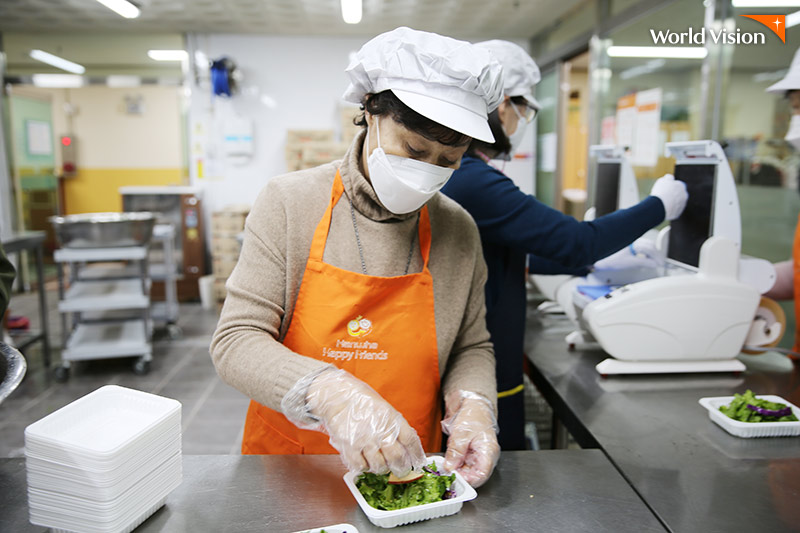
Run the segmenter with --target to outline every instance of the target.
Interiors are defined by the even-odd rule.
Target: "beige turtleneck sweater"
[[[329,202],[331,189],[337,167],[340,171],[345,193],[335,206],[323,260],[336,267],[356,272],[362,272],[348,198],[353,202],[368,275],[374,276],[397,276],[403,274],[412,240],[416,233],[416,212],[404,215],[395,215],[382,206],[360,167],[364,135],[363,131],[354,141],[343,160],[273,178],[261,191],[246,221],[245,236],[239,261],[227,282],[227,295],[211,345],[211,355],[219,375],[224,381],[265,406],[279,410],[282,397],[302,377],[329,364],[294,352],[280,344],[290,324],[314,231]],[[485,323],[484,288],[487,272],[476,225],[465,209],[438,192],[428,203],[432,236],[429,266],[434,282],[435,322],[442,393],[461,390],[476,392],[496,403],[495,363],[493,349]],[[421,271],[423,263],[416,238],[409,273]]]

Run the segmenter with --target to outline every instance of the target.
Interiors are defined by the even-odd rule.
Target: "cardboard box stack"
[[[340,141],[336,140],[334,130],[287,130],[287,137],[285,151],[287,170],[288,172],[315,167],[342,158],[357,134],[362,128],[353,124],[353,119],[361,112],[357,106],[344,106],[339,109],[339,125]]]
[[[336,144],[334,140],[333,130],[288,130],[286,133],[286,171],[291,172],[305,168],[311,167],[303,161],[303,150],[308,148],[321,147],[330,147]],[[325,162],[334,161],[335,157]]]
[[[250,205],[232,205],[211,213],[211,247],[212,265],[214,277],[214,298],[220,306],[226,297],[225,282],[232,272],[238,260],[241,246],[238,236],[244,231],[245,220],[250,209]]]

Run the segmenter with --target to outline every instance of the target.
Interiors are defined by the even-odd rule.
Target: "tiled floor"
[[[44,367],[39,344],[32,346],[26,351],[28,371],[22,383],[0,406],[0,457],[14,457],[23,455],[25,426],[105,384],[116,384],[176,399],[182,402],[183,454],[239,454],[243,424],[249,399],[224,383],[217,376],[208,352],[209,343],[217,320],[216,312],[202,309],[199,304],[181,304],[178,324],[184,333],[180,339],[170,340],[164,331],[156,330],[150,374],[138,377],[132,370],[133,359],[109,359],[73,364],[69,380],[59,384]],[[12,314],[30,317],[32,327],[39,328],[36,293],[13,295],[11,306]],[[56,309],[57,295],[48,291],[49,318],[54,360],[59,362],[58,347],[60,343],[60,318]]]

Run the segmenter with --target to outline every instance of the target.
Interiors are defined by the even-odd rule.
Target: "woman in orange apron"
[[[221,377],[253,398],[246,418],[242,452],[254,454],[339,453],[349,470],[404,473],[425,463],[424,452],[440,452],[443,428],[448,434],[446,468],[460,471],[470,484],[480,485],[489,477],[499,456],[496,434],[496,388],[493,356],[484,317],[483,288],[485,273],[477,230],[467,214],[435,193],[447,182],[472,138],[493,140],[486,116],[502,99],[499,64],[488,54],[465,42],[399,27],[364,44],[347,70],[351,83],[344,98],[362,105],[366,112],[359,122],[367,131],[356,138],[343,161],[275,179],[264,189],[248,219],[242,255],[228,283],[228,295],[212,345],[212,355]],[[323,205],[319,200],[322,183],[328,190]],[[443,421],[440,406],[443,399],[446,413]]]

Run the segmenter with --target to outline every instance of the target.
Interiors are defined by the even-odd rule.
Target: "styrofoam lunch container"
[[[380,510],[373,507],[366,501],[356,486],[356,478],[360,475],[351,471],[344,475],[345,482],[364,513],[373,524],[380,527],[389,528],[420,521],[452,515],[458,513],[462,507],[463,502],[472,500],[477,497],[476,491],[456,471],[453,486],[456,496],[447,500],[390,511]],[[444,464],[444,458],[440,456],[429,456],[427,462],[434,461],[438,471],[442,469]]]
[[[25,431],[26,439],[32,438],[38,442],[42,442],[78,452],[87,452],[99,457],[113,457],[117,452],[173,415],[181,410],[181,405],[178,401],[143,392],[114,385],[107,385],[71,403],[27,427]],[[104,431],[98,432],[97,427],[102,427]]]
[[[359,533],[356,527],[352,525],[347,523],[342,523],[344,524],[339,524],[309,529],[301,530],[294,533],[320,533],[323,531],[326,533]]]
[[[120,499],[110,508],[105,511],[81,504],[79,499],[73,500],[72,505],[64,505],[64,500],[58,501],[48,497],[43,498],[40,506],[37,498],[29,491],[30,523],[60,530],[94,532],[101,533],[130,531],[163,505],[169,493],[181,483],[180,461],[175,469],[159,473],[152,478],[152,482],[146,484]]]
[[[115,469],[118,465],[127,461],[134,455],[138,455],[143,451],[163,444],[164,438],[180,433],[181,429],[180,410],[167,419],[142,432],[113,454],[107,455],[98,455],[92,450],[87,449],[79,450],[69,447],[62,442],[40,441],[33,431],[25,434],[25,456],[84,468],[91,468],[97,470],[104,470]]]
[[[723,397],[708,397],[699,399],[699,404],[708,410],[710,419],[732,435],[743,438],[771,437],[800,436],[800,421],[786,422],[742,422],[731,418],[719,411],[719,407],[730,404],[734,400],[734,396],[727,396]],[[779,396],[773,395],[755,395],[756,398],[784,404],[791,408],[794,415],[800,419],[800,409],[796,406]]]
[[[31,523],[51,528],[55,531],[81,531],[87,533],[122,533],[131,531],[164,504],[168,494],[180,484],[182,479],[181,432],[181,403],[174,400],[132,389],[109,385],[98,389],[28,426],[25,431],[25,446],[29,516]]]

